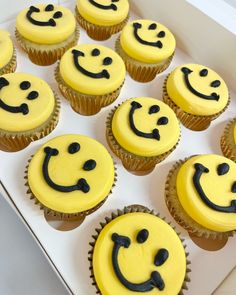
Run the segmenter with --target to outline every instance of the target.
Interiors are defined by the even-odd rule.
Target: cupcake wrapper
[[[236,162],[236,145],[234,141],[234,127],[236,123],[236,119],[232,119],[227,125],[221,138],[221,149],[224,156]]]
[[[100,26],[89,22],[83,18],[76,7],[75,10],[75,12],[76,18],[81,27],[86,31],[89,37],[95,40],[99,41],[103,41],[109,39],[112,35],[117,33],[121,31],[126,24],[129,18],[129,14],[125,20],[118,24],[110,26]]]
[[[25,39],[16,29],[15,34],[15,35],[18,42],[22,48],[28,55],[29,59],[35,64],[43,66],[54,64],[57,60],[61,58],[64,53],[70,48],[76,45],[79,38],[79,30],[77,26],[73,37],[74,38],[69,38],[61,43],[56,44],[59,46],[55,46],[55,44],[51,45],[46,45],[41,49],[39,45],[37,49],[37,47],[31,45],[37,45],[37,44]]]
[[[174,53],[167,59],[162,62],[158,63],[150,64],[138,61],[132,58],[124,52],[124,51],[121,46],[120,41],[120,37],[116,40],[115,49],[116,51],[121,57],[124,61],[126,66],[127,71],[132,78],[133,79],[139,82],[143,82],[143,83],[151,81],[156,77],[156,75],[162,72],[168,68],[171,62],[174,55]]]
[[[62,78],[59,72],[59,65],[58,65],[55,70],[55,78],[58,83],[58,86],[62,94],[70,103],[74,111],[82,115],[87,115],[85,116],[93,115],[97,113],[101,110],[101,108],[106,106],[112,103],[116,100],[120,93],[122,87],[124,83],[124,80],[123,82],[119,88],[112,92],[107,94],[101,95],[90,95],[77,92],[68,85],[65,82]]]
[[[12,57],[10,61],[1,69],[0,70],[0,75],[2,75],[15,72],[17,65],[16,55],[16,51],[15,48],[14,48]]]
[[[230,97],[227,104],[224,109],[216,114],[208,116],[201,116],[190,114],[184,111],[174,103],[170,97],[168,95],[166,85],[169,74],[164,81],[163,90],[163,101],[172,108],[183,125],[187,128],[196,131],[201,131],[207,129],[211,123],[211,121],[215,120],[218,117],[226,110],[230,102]]]
[[[70,213],[65,213],[59,212],[47,207],[38,200],[31,190],[28,181],[28,170],[29,164],[32,158],[33,158],[33,154],[28,161],[28,163],[25,169],[25,174],[24,178],[26,181],[25,185],[27,188],[27,192],[26,192],[30,197],[30,199],[34,200],[34,203],[40,207],[40,210],[44,210],[44,214],[48,216],[53,216],[55,221],[56,220],[73,221],[80,220],[91,214],[100,208],[105,202],[114,189],[117,179],[117,173],[116,164],[114,161],[115,172],[114,181],[111,189],[107,196],[98,204],[92,208],[82,212]]]
[[[151,210],[144,206],[135,204],[136,205],[131,205],[126,207],[122,210],[118,209],[116,212],[112,212],[110,217],[106,217],[104,221],[100,222],[100,226],[94,230],[97,232],[93,235],[92,234],[93,241],[88,244],[92,247],[91,248],[88,253],[88,259],[90,264],[90,268],[89,268],[91,273],[90,277],[92,280],[92,284],[96,289],[97,293],[102,295],[101,291],[100,291],[95,279],[93,267],[93,262],[92,264],[93,259],[94,247],[96,243],[98,237],[103,228],[111,221],[119,216],[130,213],[137,212],[149,213],[160,218],[166,222],[176,231],[176,228],[169,222],[167,222],[165,218],[160,217],[160,215]],[[185,240],[180,236],[180,233],[176,232],[178,235],[182,243],[185,250],[186,257],[186,272],[183,284],[181,289],[179,293],[179,295],[183,295],[184,294],[184,290],[188,290],[188,286],[186,285],[190,282],[189,273],[190,272],[191,272],[190,266],[191,262],[187,258],[189,254],[186,250]]]
[[[223,232],[218,232],[208,229],[204,227],[199,224],[188,215],[182,206],[178,198],[176,190],[176,179],[178,172],[180,168],[189,158],[184,159],[186,160],[180,160],[174,164],[167,177],[165,188],[165,198],[166,204],[170,213],[177,223],[181,226],[186,230],[187,230],[189,234],[206,239],[217,240],[227,239],[229,237],[233,235],[233,231]]]
[[[121,160],[124,167],[128,170],[132,172],[140,172],[140,175],[144,175],[149,173],[155,168],[156,164],[160,163],[161,162],[170,154],[175,150],[179,142],[180,138],[176,144],[172,149],[167,152],[157,156],[149,157],[139,156],[131,153],[127,151],[122,147],[119,144],[115,138],[112,131],[112,119],[115,112],[119,105],[113,109],[108,116],[106,124],[106,136],[108,144],[111,149],[116,156]]]
[[[54,93],[55,101],[55,106],[52,114],[47,121],[40,126],[34,129],[28,131],[22,132],[11,132],[0,129],[0,150],[6,151],[9,152],[15,152],[23,149],[28,146],[31,142],[38,140],[44,137],[53,131],[57,125],[59,118],[60,107],[60,103],[59,99],[56,94],[57,93]]]

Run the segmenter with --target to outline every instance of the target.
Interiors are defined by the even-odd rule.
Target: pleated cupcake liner
[[[155,212],[144,206],[136,204],[128,206],[127,206],[122,209],[123,210],[118,209],[117,211],[111,213],[111,215],[107,217],[101,222],[100,222],[98,227],[95,228],[95,232],[92,236],[92,240],[89,244],[91,248],[88,253],[88,258],[90,265],[89,269],[90,271],[90,277],[92,281],[92,285],[96,288],[96,293],[102,295],[98,285],[97,285],[93,267],[93,260],[94,248],[99,235],[103,228],[113,220],[118,217],[125,214],[139,212],[151,214],[155,216],[160,218],[173,228],[173,229],[179,237],[181,241],[185,251],[186,261],[186,271],[184,281],[182,285],[182,287],[179,293],[179,295],[183,295],[184,294],[184,290],[188,290],[188,284],[190,281],[189,273],[191,272],[190,266],[191,262],[188,258],[189,254],[187,251],[187,246],[186,246],[184,238],[182,238],[180,233],[176,231],[176,229],[171,223],[171,222],[166,221],[166,217],[161,217],[160,214]]]
[[[176,181],[179,170],[184,163],[192,157],[190,157],[183,160],[180,160],[175,163],[169,172],[167,178],[165,186],[165,201],[168,209],[170,213],[177,223],[182,227],[190,234],[196,237],[213,240],[219,240],[226,239],[231,236],[233,236],[233,231],[223,232],[219,232],[208,229],[198,223],[189,216],[184,209],[181,204],[178,197],[177,192],[176,185]]]
[[[125,20],[118,24],[110,26],[102,26],[94,24],[84,19],[76,7],[75,10],[75,14],[77,21],[82,28],[87,32],[88,36],[94,40],[101,41],[103,41],[109,39],[112,35],[117,33],[121,31],[128,21],[129,17],[129,15],[127,16]]]
[[[42,124],[38,127],[27,131],[17,132],[5,131],[7,130],[0,129],[0,150],[6,151],[9,152],[15,152],[21,150],[25,148],[32,142],[40,139],[46,136],[52,132],[55,128],[57,125],[59,120],[60,106],[60,101],[56,93],[54,91],[54,95],[55,103],[54,109],[51,115],[47,120],[47,121]]]
[[[113,160],[115,173],[114,176],[114,180],[111,188],[110,191],[106,197],[100,202],[95,206],[87,210],[81,212],[69,213],[60,212],[46,206],[41,202],[37,199],[37,197],[32,191],[29,185],[28,178],[28,169],[31,161],[33,157],[33,154],[28,161],[27,165],[25,169],[25,174],[24,178],[26,182],[25,181],[25,185],[27,189],[26,193],[28,194],[30,199],[34,201],[35,204],[39,206],[40,210],[43,210],[45,215],[47,216],[51,216],[56,220],[71,221],[75,221],[80,220],[91,214],[100,208],[106,201],[111,194],[116,185],[117,177],[117,171],[116,164]]]
[[[59,69],[59,65],[58,65],[55,70],[55,78],[58,84],[58,86],[62,94],[70,103],[74,111],[82,115],[88,116],[93,115],[97,113],[104,107],[109,105],[115,101],[119,95],[122,87],[124,83],[124,80],[122,83],[119,88],[110,93],[102,95],[94,95],[84,94],[77,91],[70,87],[63,79],[60,74]]]
[[[144,83],[152,81],[156,76],[158,74],[166,70],[169,66],[173,58],[174,54],[174,53],[167,59],[162,62],[158,63],[153,63],[151,64],[138,61],[129,56],[122,48],[121,44],[120,43],[120,36],[116,39],[115,48],[116,51],[121,57],[123,59],[126,66],[127,71],[133,80]]]
[[[119,103],[119,105],[113,108],[109,114],[107,118],[106,125],[106,136],[108,144],[113,153],[120,159],[123,165],[128,171],[133,172],[139,172],[141,176],[149,173],[154,169],[156,165],[166,159],[176,148],[180,140],[181,134],[180,135],[178,140],[176,144],[168,151],[160,155],[156,156],[147,157],[143,156],[139,156],[132,153],[124,149],[117,141],[113,134],[112,129],[112,121],[114,114],[116,110],[120,105]]]
[[[236,118],[235,118],[231,120],[230,120],[226,126],[220,141],[221,147],[222,152],[224,156],[236,162],[236,145],[234,141],[234,129],[236,122]]]
[[[163,87],[163,101],[171,107],[173,111],[174,111],[181,122],[185,127],[194,131],[201,131],[206,129],[210,126],[211,122],[212,121],[219,117],[227,108],[230,102],[230,97],[229,97],[227,104],[222,111],[219,112],[213,115],[205,116],[200,116],[191,114],[184,111],[174,103],[172,99],[168,95],[166,86],[169,75],[165,79]]]
[[[46,66],[54,64],[57,60],[59,60],[66,51],[70,48],[76,45],[80,35],[78,26],[76,29],[72,36],[71,36],[64,41],[60,43],[50,45],[50,44],[42,46],[39,43],[37,48],[37,44],[26,39],[16,30],[15,33],[16,38],[19,44],[22,48],[28,55],[29,59],[35,64],[43,66]]]
[[[6,74],[15,72],[17,65],[16,52],[15,48],[14,48],[12,57],[10,61],[2,68],[0,70],[0,76]]]

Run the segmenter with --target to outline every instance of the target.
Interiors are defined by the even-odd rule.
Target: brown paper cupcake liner
[[[156,165],[166,159],[176,148],[179,142],[181,135],[180,136],[178,141],[173,148],[169,150],[169,151],[157,156],[148,157],[140,156],[133,154],[129,152],[119,145],[119,144],[113,134],[112,129],[112,119],[114,114],[116,110],[120,105],[120,103],[118,106],[114,107],[114,108],[109,114],[106,123],[106,136],[108,144],[114,154],[121,160],[124,167],[128,170],[132,172],[140,172],[140,175],[144,175],[149,173],[154,169]]]
[[[120,42],[120,37],[118,37],[115,44],[115,49],[116,51],[121,57],[124,61],[126,66],[127,71],[131,77],[133,79],[136,81],[145,83],[146,82],[152,81],[156,76],[158,74],[162,72],[168,68],[173,58],[174,54],[174,53],[167,59],[162,62],[158,63],[150,64],[138,61],[132,58],[128,55],[126,53],[122,48]]]
[[[236,145],[234,141],[234,128],[236,123],[236,119],[233,119],[228,122],[228,123],[221,138],[221,143],[220,141],[221,146],[221,149],[224,156],[236,162]]]
[[[102,95],[93,95],[85,94],[78,92],[70,87],[62,78],[59,72],[59,65],[58,65],[55,70],[55,78],[58,83],[58,86],[63,96],[70,102],[71,106],[75,112],[79,113],[79,114],[88,116],[93,115],[97,113],[101,110],[101,108],[106,106],[112,103],[116,100],[120,93],[122,87],[124,83],[124,80],[123,82],[119,88],[110,93]]]
[[[194,131],[201,131],[206,129],[210,126],[211,122],[212,121],[219,117],[227,108],[230,102],[230,96],[228,102],[224,109],[216,114],[208,116],[201,116],[190,114],[184,111],[179,107],[175,104],[169,96],[167,92],[166,84],[169,76],[169,74],[164,81],[163,90],[163,101],[171,107],[173,111],[174,111],[181,122],[185,127]]]
[[[112,35],[117,33],[121,31],[126,24],[129,18],[129,14],[125,20],[118,24],[110,26],[101,26],[94,24],[91,23],[83,18],[76,6],[75,11],[76,18],[81,27],[86,31],[89,37],[95,40],[99,41],[103,41],[109,39]]]
[[[107,199],[112,193],[112,192],[115,187],[117,179],[117,171],[116,164],[113,160],[114,164],[115,173],[114,177],[114,181],[111,188],[110,192],[108,194],[102,201],[92,208],[84,211],[83,212],[69,213],[62,213],[47,207],[39,201],[30,188],[28,181],[28,168],[31,161],[33,157],[33,154],[28,161],[28,163],[25,169],[25,174],[24,178],[26,181],[25,185],[27,189],[26,193],[29,195],[31,200],[33,200],[36,205],[39,205],[41,211],[42,210],[43,210],[45,215],[54,217],[54,220],[73,221],[80,220],[91,214],[97,210],[104,204]]]
[[[26,39],[16,30],[15,33],[16,38],[19,44],[22,48],[28,55],[29,59],[35,64],[43,66],[54,64],[57,60],[61,58],[64,53],[70,48],[76,45],[79,38],[79,29],[77,26],[76,29],[72,36],[71,36],[66,40],[60,43],[51,45],[43,45],[34,43]]]
[[[9,152],[15,152],[23,149],[28,146],[31,142],[38,140],[44,137],[53,131],[57,125],[59,118],[60,107],[60,103],[59,99],[56,94],[55,92],[54,94],[55,100],[55,104],[54,109],[52,114],[45,123],[44,123],[40,126],[34,129],[28,131],[22,132],[13,132],[7,131],[0,129],[0,150],[6,151]]]
[[[155,213],[154,210],[151,210],[144,206],[135,204],[136,205],[132,205],[125,207],[121,211],[119,208],[116,212],[112,212],[110,216],[104,218],[106,219],[99,223],[100,226],[95,229],[96,233],[92,236],[93,240],[88,244],[92,247],[91,248],[88,253],[88,258],[90,265],[89,269],[91,273],[90,277],[92,280],[92,285],[96,288],[97,294],[102,294],[96,282],[95,275],[94,277],[93,262],[92,264],[93,258],[94,248],[98,237],[103,228],[114,219],[122,215],[135,212],[140,212],[147,213],[151,214],[160,218],[169,224],[175,231],[179,237],[183,245],[185,251],[186,259],[186,272],[183,284],[180,293],[179,291],[179,295],[183,295],[184,294],[184,290],[188,290],[188,286],[187,285],[190,281],[189,274],[191,271],[190,266],[191,262],[188,259],[189,254],[186,250],[187,246],[186,247],[185,240],[181,237],[180,233],[176,232],[176,228],[169,222],[166,221],[165,217],[161,217],[159,213]]]
[[[16,55],[16,51],[14,47],[12,58],[11,59],[4,67],[0,69],[0,75],[2,75],[15,72],[17,65]]]
[[[174,164],[167,177],[165,188],[165,198],[166,204],[170,213],[177,223],[185,229],[191,235],[205,239],[218,240],[228,239],[227,238],[233,235],[233,231],[223,232],[217,232],[206,228],[199,224],[188,215],[182,206],[178,198],[176,188],[176,180],[178,172],[183,163],[187,161],[190,157],[184,160],[180,160]]]

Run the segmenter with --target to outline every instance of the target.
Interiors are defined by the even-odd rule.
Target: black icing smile
[[[11,106],[7,104],[0,98],[0,108],[1,108],[6,111],[12,113],[22,113],[23,115],[27,115],[29,112],[29,108],[27,104],[25,103],[23,103],[19,106]],[[21,90],[26,90],[30,88],[31,86],[30,82],[28,81],[22,81],[20,85]],[[31,91],[27,96],[26,98],[29,100],[32,100],[37,98],[39,94],[38,93],[37,91]],[[9,81],[6,78],[2,77],[0,79],[0,90],[4,87],[8,86],[9,85]]]
[[[129,248],[131,243],[130,238],[126,237],[127,236],[122,236],[116,233],[112,233],[112,240],[114,243],[112,254],[112,262],[114,271],[116,275],[119,280],[125,287],[131,291],[138,292],[147,292],[152,290],[156,288],[161,291],[165,289],[165,284],[163,279],[158,271],[153,271],[151,274],[149,279],[141,283],[133,283],[126,279],[122,273],[121,268],[120,270],[118,259],[120,247]],[[169,256],[168,250],[161,248],[157,253],[154,259],[154,266],[160,266],[165,263]],[[148,238],[149,234],[148,230],[142,229],[137,236],[137,242],[141,244],[145,242]]]
[[[116,5],[112,3],[109,5],[103,5],[98,3],[94,0],[89,0],[90,3],[96,7],[104,10],[112,10],[117,11],[117,7]],[[119,2],[119,0],[113,0],[110,2]]]
[[[209,169],[207,168],[203,165],[197,162],[194,166],[195,170],[194,177],[193,175],[193,180],[194,186],[203,202],[209,207],[214,210],[217,211],[227,213],[236,213],[236,200],[231,200],[231,202],[229,206],[220,206],[210,201],[210,200],[206,195],[201,185],[200,180],[203,174],[205,173],[209,173]],[[219,176],[224,175],[229,171],[229,165],[225,163],[218,165],[218,167],[217,172]],[[231,192],[235,193],[236,191],[236,182],[234,182],[231,189]]]
[[[146,138],[155,139],[159,141],[160,140],[160,136],[159,131],[157,128],[153,129],[152,132],[148,133],[143,132],[136,128],[134,120],[134,114],[136,110],[137,109],[142,108],[142,105],[139,103],[135,101],[132,101],[131,104],[131,108],[129,114],[129,120],[130,126],[132,130],[137,136]],[[150,107],[149,111],[149,115],[159,112],[160,108],[158,105],[154,105]],[[168,124],[168,118],[166,117],[162,117],[158,119],[157,124],[158,125],[164,125]]]
[[[27,19],[33,24],[39,26],[50,26],[55,27],[56,25],[56,23],[54,19],[57,19],[62,17],[62,12],[60,11],[58,11],[53,14],[53,18],[51,18],[47,21],[41,21],[35,20],[32,16],[33,13],[39,13],[40,11],[40,9],[34,6],[30,6],[28,11],[26,15]],[[45,11],[52,11],[54,10],[54,6],[51,4],[50,4],[45,7]]]
[[[89,71],[80,65],[79,61],[79,57],[84,57],[85,55],[83,52],[75,49],[72,50],[74,64],[78,71],[79,71],[83,74],[89,77],[97,79],[105,78],[108,79],[110,78],[110,75],[107,70],[103,69],[101,72],[95,73]],[[105,57],[102,64],[106,66],[111,64],[112,63],[112,59],[109,57]],[[97,56],[101,53],[100,52],[99,50],[95,48],[92,52],[92,56]]]
[[[214,100],[218,101],[220,99],[220,95],[214,92],[209,95],[208,95],[201,93],[194,88],[191,84],[189,78],[189,76],[193,71],[186,67],[181,68],[182,73],[183,71],[185,83],[188,89],[195,95],[201,98],[208,100]],[[221,83],[220,82],[219,80],[216,80],[212,82],[210,86],[213,87],[219,87]],[[208,73],[207,69],[202,69],[204,70],[200,71],[200,76],[205,77]]]
[[[76,184],[69,186],[65,186],[57,184],[52,180],[49,174],[48,168],[51,157],[58,156],[59,152],[56,148],[52,148],[48,146],[44,148],[45,155],[46,154],[44,159],[42,168],[43,176],[48,185],[54,189],[55,190],[66,193],[71,192],[78,190],[82,191],[83,193],[87,193],[90,191],[90,187],[86,180],[84,178],[80,178]],[[91,159],[85,162],[83,166],[83,170],[88,171],[95,169],[96,165],[96,161]],[[68,152],[71,154],[75,154],[76,153],[80,150],[80,146],[79,143],[74,143],[70,144],[68,148]]]
[[[144,40],[139,36],[138,31],[142,28],[142,24],[135,22],[134,24],[133,22],[134,33],[135,39],[140,43],[144,45],[152,46],[155,47],[162,48],[163,46],[162,42],[159,40],[155,42],[152,42]],[[165,37],[165,33],[166,32],[162,31],[156,36],[159,38],[163,38]],[[154,22],[153,24],[150,25],[148,29],[151,30],[155,30],[157,26]]]

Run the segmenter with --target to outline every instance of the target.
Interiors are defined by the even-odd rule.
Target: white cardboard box
[[[181,49],[177,49],[175,58],[169,69],[158,77],[151,83],[141,84],[134,81],[128,77],[120,96],[114,104],[104,109],[98,114],[91,117],[83,117],[72,111],[67,101],[60,96],[62,101],[62,108],[60,120],[58,126],[49,136],[33,143],[24,150],[16,153],[10,153],[0,152],[0,179],[4,187],[1,191],[19,214],[55,270],[71,294],[88,295],[95,294],[95,290],[91,285],[89,266],[87,259],[88,245],[95,228],[101,220],[117,208],[122,208],[126,205],[137,203],[153,208],[175,224],[166,207],[163,196],[166,176],[173,163],[178,159],[194,154],[205,153],[221,153],[219,144],[220,136],[224,128],[226,120],[235,116],[236,100],[235,92],[231,91],[231,103],[229,108],[220,118],[213,122],[210,128],[203,132],[193,132],[182,127],[182,139],[177,149],[169,158],[159,165],[150,175],[141,177],[132,175],[125,170],[117,159],[118,173],[118,180],[114,191],[102,208],[87,218],[81,226],[71,231],[57,231],[46,222],[42,212],[27,196],[24,184],[24,169],[29,158],[46,140],[58,135],[68,133],[76,133],[85,134],[93,137],[101,142],[107,147],[105,136],[105,121],[110,109],[127,98],[144,95],[161,98],[162,86],[166,74],[176,66],[186,62],[196,61],[204,64],[204,54],[194,55],[197,50],[193,43],[189,42],[191,57],[185,53]],[[191,281],[189,285],[189,290],[184,294],[191,295],[210,295],[227,274],[236,264],[235,248],[236,244],[236,237],[231,238],[223,249],[214,253],[202,250],[193,244],[186,232],[176,225],[186,239],[192,263]],[[43,78],[58,92],[53,75],[55,65],[47,67],[40,67],[32,64],[21,50],[17,46],[18,64],[17,70],[33,73]],[[148,8],[142,13],[147,17],[154,17],[152,3],[163,13],[155,18],[171,25],[170,20],[178,22],[178,17],[175,8],[168,12],[165,7],[169,1],[152,0],[146,0],[144,5]],[[14,33],[14,21],[8,21],[0,25]],[[93,43],[82,30],[79,42],[86,42]],[[113,47],[116,36],[102,43]],[[180,28],[176,30],[177,39],[181,40],[182,32]],[[68,1],[69,5],[73,11],[75,1]],[[193,15],[197,8],[191,5]],[[140,4],[142,0],[135,0],[136,5]],[[179,5],[187,1],[177,0]]]

